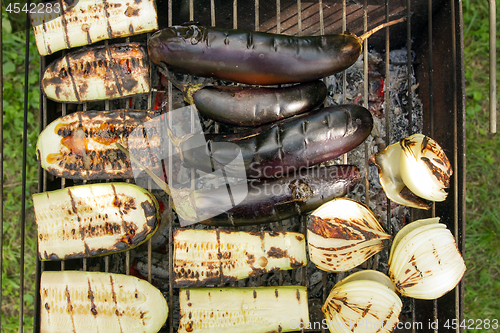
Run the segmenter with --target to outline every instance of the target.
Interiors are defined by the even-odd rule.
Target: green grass
[[[4,202],[3,246],[2,289],[3,294],[1,316],[3,332],[17,332],[19,318],[20,267],[19,262],[21,255],[21,237],[20,226],[21,220],[22,144],[24,97],[24,63],[25,35],[22,31],[20,22],[10,21],[7,17],[5,10],[2,10],[3,36],[3,69],[4,79],[3,112],[4,130],[3,134],[4,146],[4,172],[3,176],[4,186],[3,198]],[[25,330],[31,330],[33,321],[35,268],[36,234],[32,209],[31,196],[36,190],[38,169],[35,158],[35,148],[38,129],[38,76],[39,56],[33,42],[30,51],[29,105],[28,128],[28,150],[26,218],[26,234],[25,269],[24,324]]]
[[[464,0],[465,67],[467,110],[466,120],[467,142],[467,196],[466,257],[467,271],[465,277],[466,292],[465,299],[465,319],[500,319],[500,305],[498,301],[500,288],[500,138],[488,135],[488,11],[487,0]],[[3,332],[15,332],[18,328],[19,293],[20,223],[21,172],[24,70],[24,33],[15,31],[22,30],[23,22],[9,21],[3,11],[4,93],[4,220],[3,275],[2,286],[3,296],[1,314]],[[38,57],[36,48],[32,42],[30,72],[30,96],[28,163],[28,196],[36,190],[37,171],[34,148],[38,131],[37,111],[38,103]],[[35,242],[31,203],[29,199],[27,203],[26,269],[24,330],[30,332],[33,320],[34,274]]]
[[[500,143],[499,135],[493,136],[488,134],[489,126],[488,118],[489,104],[488,98],[489,84],[488,57],[489,43],[488,2],[484,1],[465,0],[463,10],[464,14],[466,99],[467,106],[466,121],[467,144],[466,247],[466,254],[465,258],[468,269],[465,276],[466,293],[465,298],[465,319],[500,319],[500,304],[497,299],[500,294]],[[497,23],[500,21],[499,8],[497,8]],[[500,46],[500,41],[497,34],[497,46]],[[500,47],[496,52],[500,56]],[[489,330],[493,332],[498,330]]]

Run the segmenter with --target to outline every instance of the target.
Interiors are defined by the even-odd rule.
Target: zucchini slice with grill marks
[[[242,333],[277,332],[285,332],[296,331],[308,326],[309,318],[307,288],[303,286],[280,286],[282,287],[232,288],[205,288],[181,289],[179,294],[180,316],[179,333],[190,332]]]
[[[72,52],[53,62],[46,68],[42,80],[42,87],[47,97],[58,102],[70,102],[75,103],[120,98],[133,95],[146,93],[150,92],[149,75],[149,63],[146,48],[141,44],[133,43],[100,46],[87,48]]]
[[[191,229],[179,229],[174,232],[174,279],[177,287],[198,286],[212,284],[217,285],[221,282],[228,282],[279,270],[286,270],[301,267],[307,264],[305,245],[305,237],[302,233],[288,232],[270,232],[266,231],[256,232]]]
[[[41,167],[55,176],[76,179],[104,179],[131,178],[135,175],[129,158],[116,147],[116,142],[129,149],[140,162],[153,172],[161,172],[159,159],[161,146],[161,135],[155,131],[156,125],[148,126],[159,120],[155,111],[129,110],[116,110],[114,111],[94,111],[76,112],[59,118],[52,122],[40,133],[37,143],[37,154]],[[144,131],[133,131],[142,126]],[[142,125],[148,122],[147,128]]]
[[[77,47],[94,43],[103,40],[130,36],[152,31],[158,29],[157,17],[154,0],[129,1],[119,0],[109,0],[105,1],[97,0],[65,0],[63,1],[54,1],[43,4],[42,8],[38,7],[30,16],[39,53],[43,56],[51,54],[59,50]]]
[[[104,183],[75,186],[49,192],[34,194],[33,201],[38,234],[38,252],[40,260],[59,260],[104,255],[115,252],[124,251],[139,245],[148,240],[156,230],[159,222],[158,202],[154,196],[144,189],[134,184],[122,183]]]
[[[158,332],[166,321],[168,314],[168,305],[160,291],[147,282],[132,276],[97,272],[87,272],[73,271],[55,272],[43,271],[41,278],[40,290],[41,300],[41,332],[62,333],[91,333],[98,332],[115,333],[142,332],[150,333]]]

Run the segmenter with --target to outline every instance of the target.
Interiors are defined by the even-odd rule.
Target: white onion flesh
[[[415,134],[399,142],[402,148],[402,153],[400,157],[400,166],[401,176],[406,186],[415,194],[425,199],[433,201],[444,201],[447,196],[446,190],[449,186],[450,178],[452,174],[452,169],[450,163],[443,150],[435,140],[421,134]]]
[[[391,249],[389,261],[389,275],[399,292],[404,296],[422,299],[435,299],[442,296],[454,288],[461,280],[466,269],[464,261],[456,245],[455,239],[445,225],[439,222],[439,218],[428,219],[416,221],[406,226],[396,235]]]
[[[310,259],[319,269],[330,272],[342,272],[347,271],[361,264],[387,246],[390,236],[384,230],[368,207],[353,200],[342,198],[338,198],[322,205],[309,216],[308,229],[308,247]]]
[[[410,207],[422,209],[430,209],[430,204],[424,200],[437,201],[444,201],[447,196],[446,190],[449,186],[452,171],[450,163],[443,150],[435,140],[421,134],[415,134],[387,147],[382,151],[374,155],[370,158],[377,166],[379,170],[379,179],[386,196],[393,202]]]
[[[366,270],[354,273],[336,284],[330,293],[322,309],[329,329],[331,333],[344,332],[360,333],[391,332],[398,321],[402,306],[402,302],[395,292],[394,286],[388,277],[381,273],[373,270]]]

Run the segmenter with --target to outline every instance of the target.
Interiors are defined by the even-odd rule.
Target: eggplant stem
[[[402,18],[388,22],[386,22],[366,32],[362,35],[358,37],[361,41],[364,41],[365,40],[375,33],[382,29],[398,23],[402,22],[406,20],[406,17],[402,17]]]
[[[183,95],[184,100],[189,104],[194,104],[194,100],[193,97],[196,92],[200,90],[208,84],[204,83],[196,83],[198,84],[190,83],[183,83],[179,80],[169,71],[167,71],[167,79],[171,82],[173,86],[180,90]]]

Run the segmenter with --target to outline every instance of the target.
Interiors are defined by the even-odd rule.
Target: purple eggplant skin
[[[148,50],[151,61],[161,68],[183,73],[255,85],[269,85],[306,82],[319,79],[341,71],[351,66],[358,58],[361,53],[362,45],[361,39],[354,35],[349,33],[334,35],[308,36],[291,36],[269,33],[205,27],[194,25],[171,26],[153,34],[148,42]]]
[[[327,92],[326,85],[320,80],[291,86],[276,88],[229,86],[209,86],[195,92],[193,98],[195,106],[200,113],[207,117],[226,124],[238,126],[256,127],[309,111],[319,106],[325,100]]]
[[[191,167],[206,172],[212,172],[216,167],[224,170],[228,176],[238,176],[242,173],[230,164],[241,151],[247,178],[278,178],[300,168],[313,166],[333,159],[353,149],[363,142],[370,135],[373,125],[373,119],[371,113],[366,108],[356,105],[338,105],[316,110],[243,132],[228,134],[205,134],[206,146],[198,146],[198,140],[185,139],[179,143],[182,159],[186,167]],[[218,145],[219,142],[231,142],[237,145]]]
[[[333,165],[326,167],[303,168],[294,173],[279,179],[251,180],[246,184],[231,188],[232,193],[248,189],[248,193],[245,199],[227,212],[207,219],[200,223],[215,226],[235,226],[252,225],[273,222],[298,216],[314,210],[322,204],[334,198],[343,196],[353,189],[360,179],[360,173],[358,167],[351,165]],[[211,207],[216,207],[220,197],[226,197],[228,192],[226,186],[214,190],[206,191],[206,196],[203,197],[203,207],[196,207],[204,213],[210,214]],[[201,199],[201,191],[197,191],[198,200]]]

